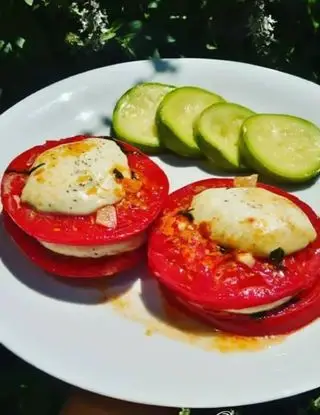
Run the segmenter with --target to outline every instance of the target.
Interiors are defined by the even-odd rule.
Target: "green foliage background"
[[[103,0],[72,1],[68,0],[2,0],[0,6],[0,88],[3,92],[1,103],[6,107],[30,92],[67,75],[99,66],[136,59],[145,59],[151,57],[195,57],[216,58],[243,61],[280,69],[317,82],[320,78],[320,0],[119,0],[115,1]]]
[[[3,110],[28,94],[47,84],[72,74],[96,67],[130,60],[166,57],[195,57],[214,58],[243,61],[286,71],[318,83],[320,82],[320,0],[108,0],[81,0],[76,2],[68,0],[0,0],[0,110]],[[8,353],[2,349],[0,355],[7,366],[2,372],[0,401],[0,412],[7,414],[55,414],[61,398],[65,393],[66,387],[12,357],[8,365]],[[320,411],[319,390],[308,394],[278,403],[236,410],[233,415],[268,415],[274,414],[307,415]]]

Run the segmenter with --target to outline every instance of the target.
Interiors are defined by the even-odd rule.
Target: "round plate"
[[[312,389],[320,386],[320,320],[295,334],[255,350],[242,346],[234,349],[225,345],[235,340],[223,338],[212,340],[212,348],[208,347],[208,335],[182,332],[159,322],[159,327],[148,326],[163,305],[152,281],[145,276],[146,272],[142,267],[119,277],[111,285],[106,281],[82,283],[71,282],[46,275],[24,258],[1,228],[0,303],[0,320],[1,340],[5,346],[27,361],[54,376],[85,389],[120,399],[164,406],[205,407],[217,407],[250,404],[285,397]],[[116,101],[126,90],[141,81],[153,81],[179,85],[195,85],[212,90],[229,100],[246,106],[257,112],[287,113],[306,118],[320,125],[320,87],[312,83],[277,71],[235,62],[191,59],[179,59],[155,62],[140,61],[103,68],[81,74],[52,85],[27,98],[3,114],[0,119],[0,134],[2,145],[0,156],[1,173],[10,160],[20,152],[47,139],[86,133],[108,135],[112,111]],[[166,170],[173,190],[190,182],[211,176],[202,166],[192,161],[180,159],[172,155],[154,159]],[[292,190],[319,212],[320,200],[320,187],[318,183],[308,187]]]

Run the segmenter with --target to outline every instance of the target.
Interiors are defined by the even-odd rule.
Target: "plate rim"
[[[320,386],[315,386],[312,381],[308,387],[307,384],[302,388],[295,388],[280,390],[276,393],[264,393],[263,397],[259,399],[253,399],[249,401],[245,399],[235,402],[222,400],[218,402],[220,405],[196,404],[195,406],[193,399],[187,400],[173,404],[160,398],[161,399],[136,398],[136,393],[126,393],[125,398],[122,393],[112,392],[106,395],[102,388],[87,386],[85,382],[81,382],[77,380],[73,381],[71,376],[66,377],[66,376],[57,375],[54,370],[45,368],[45,365],[40,366],[32,362],[15,348],[10,346],[9,342],[2,342],[3,346],[30,365],[43,372],[67,384],[104,397],[109,397],[114,399],[138,404],[172,408],[208,409],[218,409],[257,405],[279,401],[317,390]]]

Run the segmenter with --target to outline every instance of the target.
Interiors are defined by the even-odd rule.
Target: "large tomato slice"
[[[56,254],[45,248],[33,238],[29,236],[16,225],[6,213],[2,213],[2,217],[5,228],[25,255],[43,270],[51,274],[65,277],[84,278],[111,276],[122,271],[130,269],[140,262],[144,260],[145,256],[145,248],[141,247],[133,251],[117,255],[98,258],[78,258]]]
[[[314,286],[302,292],[292,301],[276,310],[251,315],[217,312],[205,309],[201,306],[187,301],[179,296],[173,295],[171,291],[164,287],[161,288],[164,298],[172,305],[189,315],[198,317],[201,320],[219,330],[230,333],[245,336],[260,336],[281,335],[288,334],[301,328],[309,324],[320,317],[320,278]]]
[[[28,176],[28,171],[38,155],[49,149],[62,144],[83,140],[87,136],[75,136],[75,137],[54,141],[49,141],[42,145],[35,146],[16,157],[7,168],[2,180],[1,189],[1,195],[3,207],[6,212],[16,224],[28,234],[35,238],[46,242],[70,245],[98,245],[118,242],[145,230],[158,215],[167,196],[169,187],[168,179],[163,171],[148,157],[130,145],[116,141],[127,155],[130,168],[141,183],[140,193],[129,192],[121,202],[116,205],[117,219],[117,227],[112,229],[95,224],[95,214],[84,216],[75,216],[39,213],[27,204],[21,204],[19,198]]]
[[[286,197],[299,206],[307,215],[318,233],[317,239],[306,248],[297,253],[285,257],[281,268],[274,266],[266,259],[256,259],[255,265],[251,268],[238,261],[233,251],[224,252],[218,245],[206,238],[198,227],[188,221],[188,209],[194,195],[208,188],[215,187],[233,187],[233,179],[208,179],[203,181],[197,182],[178,190],[169,196],[162,215],[156,222],[153,228],[149,242],[148,259],[150,269],[159,281],[174,293],[189,302],[195,302],[206,308],[213,310],[239,309],[264,305],[295,295],[300,291],[313,285],[320,272],[320,220],[316,214],[311,208],[294,196],[274,187],[262,184],[257,185],[270,191]],[[181,232],[181,224],[185,221],[186,229]]]

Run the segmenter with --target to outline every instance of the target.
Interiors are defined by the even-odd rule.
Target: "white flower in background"
[[[271,14],[267,14],[266,10],[266,6],[267,0],[256,0],[254,9],[255,9],[249,18],[249,24],[250,36],[252,37],[254,45],[255,45],[259,53],[264,54],[268,53],[272,44],[276,41],[274,33],[275,25],[277,22],[272,16]],[[268,0],[271,2],[274,0]]]
[[[98,50],[102,48],[107,40],[115,36],[115,34],[109,26],[108,15],[106,10],[101,6],[99,1],[93,0],[89,0],[81,3],[75,1],[70,6],[70,12],[78,18],[80,27],[77,33],[69,33],[66,40],[70,44],[78,46],[89,46],[94,50]]]

